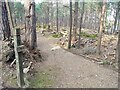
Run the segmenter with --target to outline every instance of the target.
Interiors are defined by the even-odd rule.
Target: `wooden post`
[[[22,61],[22,52],[21,51],[23,50],[20,49],[21,45],[21,41],[20,32],[20,28],[16,28],[15,30],[14,41],[14,46],[15,54],[16,62],[17,76],[17,82],[19,87],[22,87],[24,84],[23,72]]]

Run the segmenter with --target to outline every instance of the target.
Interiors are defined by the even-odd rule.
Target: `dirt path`
[[[3,88],[2,85],[2,63],[0,61],[0,90]]]
[[[2,60],[2,54],[1,56],[2,52],[2,44],[0,47],[0,90],[3,88],[2,85],[2,63],[1,58]],[[2,41],[0,40],[1,45],[2,43]]]
[[[44,65],[49,67],[60,68],[55,71],[60,73],[57,75],[55,83],[53,87],[60,87],[67,88],[65,87],[74,88],[93,88],[117,88],[118,82],[118,73],[112,70],[105,68],[94,63],[88,60],[87,60],[80,56],[78,56],[66,51],[61,48],[57,50],[51,51],[51,48],[55,46],[55,44],[54,43],[58,40],[53,39],[49,39],[44,37],[39,34],[38,37],[38,47],[41,51],[44,57],[45,55],[46,62],[45,60]]]

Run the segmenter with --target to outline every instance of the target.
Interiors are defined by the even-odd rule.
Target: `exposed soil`
[[[40,32],[38,32],[38,48],[40,51],[42,58],[44,61],[41,62],[37,61],[33,62],[32,68],[31,68],[30,72],[26,75],[25,76],[27,79],[30,86],[28,87],[34,87],[39,88],[43,87],[62,88],[102,88],[117,88],[118,86],[118,74],[117,72],[99,65],[93,62],[78,55],[73,54],[63,49],[56,44],[59,40],[58,38],[47,38],[43,36],[42,36]],[[9,66],[5,65],[4,67],[6,67],[5,72],[6,78],[3,80],[10,81],[12,82],[5,82],[8,88],[9,87],[17,87],[16,82],[15,69],[10,69]],[[12,74],[9,73],[13,70]],[[3,72],[4,70],[4,68],[3,67]],[[9,77],[10,76],[12,77]],[[8,77],[10,78],[7,78]]]
[[[57,75],[56,78],[54,78],[55,81],[52,87],[60,87],[67,88],[65,87],[74,88],[108,88],[117,88],[118,82],[118,74],[117,72],[110,69],[105,68],[99,65],[84,58],[80,56],[72,54],[73,53],[68,52],[61,48],[57,48],[57,49],[52,51],[51,48],[56,47],[56,43],[58,40],[59,39],[47,38],[43,37],[42,35],[38,34],[38,38],[39,44],[38,42],[38,47],[43,55],[46,61],[42,64],[45,67],[49,68],[53,67],[58,69],[56,71]]]
[[[2,56],[2,41],[0,39],[0,45],[1,43],[0,50],[0,90],[2,87],[2,60],[1,62]]]

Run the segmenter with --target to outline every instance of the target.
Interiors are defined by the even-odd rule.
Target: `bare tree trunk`
[[[118,44],[117,49],[118,61],[118,68],[120,68],[120,29],[119,31],[118,39],[118,43],[117,46]],[[119,69],[118,72],[119,73],[120,73]],[[118,85],[119,87],[120,85],[120,84]],[[119,80],[118,82],[120,82]]]
[[[56,21],[57,31],[57,33],[59,28],[58,25],[58,1],[56,2],[57,10],[57,15],[56,16],[57,20]]]
[[[90,26],[89,28],[90,24],[90,13],[88,11],[87,16],[87,29],[90,29]]]
[[[47,26],[48,32],[50,30],[49,19],[49,3],[48,1],[47,12]]]
[[[117,21],[119,17],[119,8],[120,2],[117,3],[116,13],[114,25],[113,32],[114,33],[116,29],[117,23]]]
[[[100,54],[101,44],[102,35],[103,29],[103,21],[105,14],[105,10],[106,0],[103,0],[103,4],[102,9],[100,20],[100,25],[99,29],[100,27],[98,35],[98,41],[97,50],[97,54]]]
[[[85,24],[84,26],[87,30],[87,16],[88,12],[86,10],[84,21],[84,25]]]
[[[25,41],[24,39],[26,46],[29,46],[30,44],[30,39],[29,41],[30,37],[30,31],[31,33],[30,28],[30,16],[31,18],[30,13],[30,7],[29,9],[30,5],[30,2],[31,4],[30,0],[25,0],[25,5],[24,3],[25,11]]]
[[[43,19],[42,25],[44,28],[44,26],[45,22],[44,24],[45,20],[44,22],[45,19],[43,15],[42,19]]]
[[[37,41],[36,30],[36,19],[35,6],[35,2],[36,1],[32,0],[31,5],[32,3],[31,10],[31,25],[32,23],[31,28],[31,45],[30,45],[32,50],[36,49],[37,45]]]
[[[74,18],[74,23],[73,27],[74,25],[73,32],[73,40],[74,42],[77,38],[76,39],[77,26],[78,22],[77,24],[78,16],[78,1],[77,0],[75,1],[75,5]]]
[[[100,20],[101,16],[101,13],[99,13],[99,22],[98,33],[100,32],[100,24],[101,20],[100,22],[101,18]]]
[[[10,4],[8,1],[9,0],[6,0],[6,5],[8,13],[8,17],[10,25],[10,28],[13,29],[14,27],[14,25],[12,17],[12,13],[10,7],[9,3]],[[12,33],[13,35],[13,32]]]
[[[68,49],[72,48],[71,47],[71,39],[72,27],[72,0],[70,0],[70,29],[69,36],[68,45]]]
[[[82,24],[84,12],[84,0],[82,0],[81,5],[82,6],[81,13],[80,23],[79,34],[78,44],[78,48],[80,48],[81,35]]]
[[[10,40],[11,33],[10,28],[8,17],[8,13],[7,9],[6,4],[5,2],[2,2],[2,17],[3,31],[4,39],[3,40],[7,39],[5,40]]]
[[[54,23],[53,25],[54,21],[53,22],[54,19],[54,15],[53,17],[54,13],[53,15],[54,11],[53,9],[52,11],[53,7],[53,3],[51,1],[51,27],[53,31],[53,27]]]
[[[120,30],[118,29],[119,27],[120,22],[119,24],[120,20],[120,17],[116,18],[118,19],[118,25],[117,29],[119,30],[118,35],[118,39],[116,52],[116,57],[119,57],[117,59],[118,63],[120,63]],[[120,2],[118,2],[118,9],[120,9]],[[120,14],[120,11],[117,13]],[[120,66],[118,66],[119,67],[120,69]],[[119,65],[120,64],[118,64],[118,65]],[[120,72],[119,71],[119,73],[120,73]],[[120,87],[120,84],[119,85]]]
[[[16,13],[17,15],[16,10],[14,10],[13,15],[13,21],[15,26],[17,26],[17,20],[16,15]],[[13,4],[14,9],[15,7],[14,2]]]
[[[97,22],[96,23],[97,19],[97,14],[96,16],[97,12],[98,11],[95,11],[95,15],[94,26],[94,30],[96,30]]]
[[[117,51],[116,51],[116,54],[118,54],[116,55],[118,57],[118,68],[120,68],[120,30],[119,30],[119,35],[118,35]],[[118,17],[118,25],[119,25],[120,17]],[[120,87],[120,84],[118,84],[118,87]],[[119,4],[119,9],[120,9],[120,4]],[[120,78],[118,82],[120,82]],[[120,71],[118,70],[119,71],[118,73],[120,73]],[[118,14],[120,14],[120,12]],[[119,2],[120,3],[120,2]],[[118,56],[117,55],[118,55]]]

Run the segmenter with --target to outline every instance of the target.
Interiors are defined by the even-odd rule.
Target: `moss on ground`
[[[52,67],[52,69],[47,69],[41,72],[38,72],[32,79],[31,81],[30,79],[30,87],[35,88],[47,88],[53,86],[53,85],[55,81],[56,73],[56,69],[55,71]]]
[[[46,29],[47,27],[47,25],[43,25],[43,28]]]
[[[44,74],[40,73],[42,74],[39,73],[39,74],[35,76],[35,77],[30,84],[31,87],[36,88],[43,88],[48,87],[52,84],[52,80],[50,78],[49,80],[49,75],[48,74]]]
[[[9,81],[11,82],[11,85],[17,86],[17,80],[15,78],[11,77],[10,79],[9,77]]]
[[[57,34],[52,34],[52,37],[57,38],[59,38],[63,36],[63,34],[61,33],[55,33]]]
[[[81,32],[81,36],[83,36],[89,38],[96,39],[97,38],[97,34],[89,34],[85,32]]]

